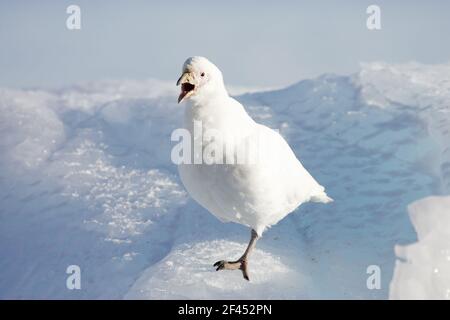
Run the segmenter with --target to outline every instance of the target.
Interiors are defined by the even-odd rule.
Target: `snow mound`
[[[15,298],[121,298],[132,284],[137,274],[165,256],[170,249],[173,238],[157,233],[162,229],[169,236],[175,228],[173,222],[178,214],[177,209],[185,204],[187,197],[170,166],[170,134],[180,116],[173,89],[156,80],[138,81],[104,81],[52,91],[0,89],[0,219],[0,255],[9,258],[0,260],[0,297]],[[70,291],[65,287],[66,267],[72,264],[79,265],[85,280],[79,292]],[[110,275],[115,275],[114,285],[110,283]]]
[[[258,249],[253,252],[249,262],[250,272],[250,282],[244,280],[240,271],[225,271],[216,272],[213,266],[214,262],[224,259],[233,260],[238,258],[246,248],[244,244],[222,240],[214,240],[190,244],[185,244],[173,249],[171,253],[163,260],[144,272],[124,298],[131,299],[262,299],[269,299],[273,298],[284,299],[299,297],[299,292],[303,291],[306,280],[299,272],[291,269],[282,263],[280,258]]]
[[[418,242],[407,246],[396,246],[396,253],[400,260],[397,260],[393,279],[390,286],[390,299],[450,299],[450,196],[445,197],[429,197],[412,203],[409,207],[410,216],[418,235]]]
[[[397,106],[412,106],[418,109],[427,108],[431,106],[446,109],[450,102],[450,84],[449,80],[450,72],[450,63],[437,65],[424,65],[414,62],[403,64],[392,65],[384,62],[374,62],[370,63],[361,63],[361,70],[354,79],[355,83],[361,87],[361,96],[368,104],[377,106],[383,108],[397,104]]]
[[[400,112],[404,115],[411,114],[419,120],[425,128],[430,139],[426,145],[431,145],[436,149],[430,153],[426,148],[422,148],[425,152],[418,158],[422,166],[437,178],[436,185],[438,194],[450,194],[450,188],[450,67],[450,63],[435,65],[425,65],[413,62],[393,65],[381,62],[365,63],[361,65],[362,70],[353,78],[354,84],[360,87],[360,99],[369,105]],[[403,121],[398,121],[395,125],[400,129]]]

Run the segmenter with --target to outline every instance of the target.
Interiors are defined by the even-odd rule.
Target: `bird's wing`
[[[242,140],[247,146],[249,139],[251,144],[259,146],[257,162],[249,164],[220,164],[191,166],[185,173],[180,167],[180,174],[185,185],[194,199],[223,221],[233,221],[251,226],[260,225],[271,225],[277,222],[304,202],[310,201],[312,196],[323,193],[323,187],[319,185],[298,160],[293,152],[283,137],[273,130],[261,125],[257,125],[251,137]]]

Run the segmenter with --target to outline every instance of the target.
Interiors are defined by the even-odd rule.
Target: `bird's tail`
[[[321,192],[321,193],[314,195],[311,197],[310,201],[314,202],[327,203],[335,201],[324,192]]]

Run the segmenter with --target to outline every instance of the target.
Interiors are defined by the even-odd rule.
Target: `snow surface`
[[[393,247],[417,242],[417,238],[407,213],[407,205],[426,196],[450,194],[450,65],[437,65],[368,63],[361,65],[360,73],[350,76],[327,75],[303,81],[283,89],[248,93],[237,97],[256,120],[277,129],[285,136],[304,165],[325,187],[335,202],[329,205],[305,204],[263,235],[250,262],[251,282],[244,282],[239,272],[215,272],[212,265],[216,260],[237,258],[248,241],[249,231],[241,225],[223,224],[191,200],[181,186],[175,165],[170,162],[170,133],[182,123],[183,106],[176,104],[178,89],[171,83],[156,81],[101,81],[55,90],[0,88],[0,298],[210,298],[400,298],[407,297],[408,279],[417,280],[417,297],[445,297],[443,290],[450,289],[447,281],[433,286],[421,268],[439,261],[419,256],[449,249],[450,245],[443,230],[422,237],[419,230],[419,243],[396,252],[412,262],[411,266],[398,261]],[[65,268],[73,264],[81,267],[81,290],[67,290]],[[367,267],[373,264],[381,266],[381,290],[367,290]],[[436,226],[444,221],[445,210],[431,215],[424,225]],[[440,268],[440,276],[448,280],[450,269]],[[414,245],[423,253],[414,254]],[[423,224],[412,220],[417,229]]]

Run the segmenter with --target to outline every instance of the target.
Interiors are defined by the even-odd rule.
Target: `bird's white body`
[[[186,103],[184,126],[191,134],[194,140],[201,139],[203,152],[214,143],[220,142],[225,151],[220,161],[197,164],[179,164],[179,172],[182,182],[189,193],[196,201],[221,220],[239,223],[250,227],[261,235],[265,229],[277,223],[301,204],[308,201],[325,202],[333,201],[326,194],[324,190],[301,164],[283,137],[277,132],[254,121],[247,113],[242,105],[227,94],[223,87],[216,90],[205,90],[204,94],[193,95]],[[253,150],[252,156],[238,158],[241,150]],[[195,123],[201,123],[202,135],[195,131]]]

